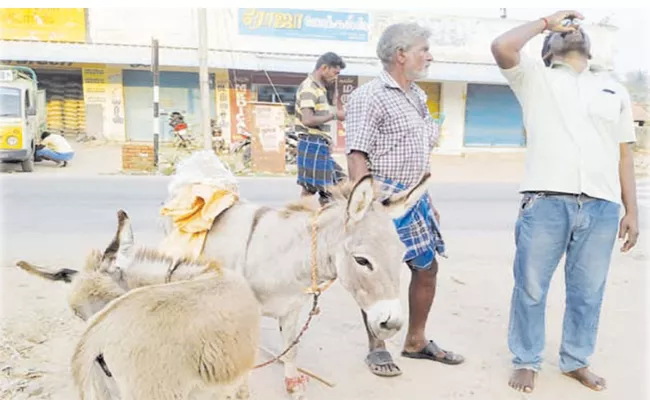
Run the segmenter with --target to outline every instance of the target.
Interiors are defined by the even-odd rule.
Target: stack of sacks
[[[65,83],[64,92],[65,98],[63,108],[63,130],[66,135],[78,135],[82,130],[81,128],[83,124],[83,116],[85,113],[83,97],[82,87],[80,82],[69,81]]]

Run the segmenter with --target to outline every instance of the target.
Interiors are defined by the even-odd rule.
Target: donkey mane
[[[346,181],[326,187],[333,199],[333,201],[324,206],[321,206],[318,200],[318,195],[307,196],[288,203],[280,210],[280,214],[283,218],[287,218],[295,214],[302,213],[316,213],[322,208],[328,208],[339,202],[346,202],[349,200],[355,185],[353,181],[346,180]],[[375,188],[373,199],[376,200],[380,198],[377,188]]]
[[[222,273],[222,267],[220,263],[214,260],[210,260],[200,257],[195,258],[186,256],[180,257],[174,257],[157,249],[146,247],[141,247],[134,252],[133,259],[134,262],[144,262],[176,264],[175,269],[184,266],[192,268],[203,267],[202,273],[213,272]]]

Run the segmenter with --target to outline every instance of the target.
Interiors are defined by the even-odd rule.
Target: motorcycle
[[[244,131],[239,134],[245,138],[241,140],[232,144],[230,152],[233,154],[241,154],[243,163],[245,167],[249,167],[251,162],[251,139],[252,137],[250,133]]]
[[[285,164],[296,164],[297,153],[298,137],[293,129],[289,129],[284,132],[285,138]],[[241,152],[243,161],[246,166],[250,165],[251,159],[251,134],[248,132],[242,132],[241,134],[245,138],[233,144],[230,152],[236,154]]]
[[[285,131],[285,160],[286,164],[295,164],[297,160],[298,134],[297,136],[296,132],[292,129],[288,129],[290,130]]]
[[[212,147],[216,154],[222,153],[222,152],[226,151],[226,144],[225,140],[222,135],[222,129],[218,124],[216,120],[212,119],[210,120],[212,139]]]
[[[172,127],[172,132],[176,140],[176,147],[190,148],[193,144],[193,139],[189,133],[188,126],[183,117],[181,113],[177,112],[171,112],[168,124]]]

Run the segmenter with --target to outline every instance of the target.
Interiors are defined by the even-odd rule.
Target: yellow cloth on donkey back
[[[208,232],[217,216],[230,207],[238,200],[238,194],[226,187],[199,183],[185,185],[161,210],[161,215],[172,217],[173,229],[161,243],[161,248],[165,253],[180,257],[200,258]]]

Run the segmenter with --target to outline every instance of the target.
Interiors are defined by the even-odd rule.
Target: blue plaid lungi
[[[409,264],[412,268],[419,269],[429,269],[434,261],[436,252],[446,259],[445,245],[439,225],[434,216],[432,200],[428,192],[419,199],[417,203],[402,216],[393,220],[395,226],[400,239],[407,248],[403,261]],[[408,189],[406,185],[381,177],[375,177],[381,184],[381,190],[387,197],[391,194]]]
[[[326,196],[328,192],[327,187],[335,185],[347,177],[340,165],[333,160],[330,149],[330,145],[327,139],[318,135],[301,134],[299,138],[297,149],[297,183],[313,194],[318,193],[322,196]]]

